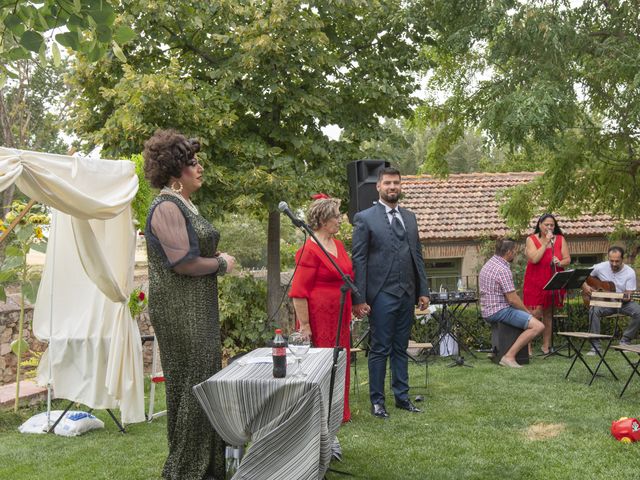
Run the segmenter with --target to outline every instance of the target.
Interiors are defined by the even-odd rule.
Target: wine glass
[[[297,331],[290,334],[288,340],[288,347],[296,360],[296,369],[293,375],[295,377],[303,377],[308,375],[302,371],[301,364],[301,360],[305,358],[309,350],[311,344],[309,335],[308,335],[301,331]]]

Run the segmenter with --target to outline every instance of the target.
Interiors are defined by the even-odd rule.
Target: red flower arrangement
[[[145,295],[144,291],[140,288],[135,288],[130,295],[128,304],[131,314],[134,319],[138,316],[144,311],[146,307],[148,302]]]

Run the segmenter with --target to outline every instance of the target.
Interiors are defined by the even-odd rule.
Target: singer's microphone
[[[284,201],[281,201],[278,205],[278,209],[283,213],[287,215],[295,226],[297,227],[301,227],[303,225],[303,221],[296,217],[293,213],[289,208],[288,204]]]

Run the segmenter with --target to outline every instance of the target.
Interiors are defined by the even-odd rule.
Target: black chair
[[[504,323],[496,322],[488,322],[491,326],[492,350],[494,354],[492,360],[495,363],[499,363],[504,355],[512,346],[518,337],[522,334],[523,330]],[[526,344],[516,355],[516,362],[520,364],[528,364],[529,362],[528,346]]]

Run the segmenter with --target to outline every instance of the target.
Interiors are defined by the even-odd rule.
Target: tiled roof
[[[402,186],[405,197],[402,202],[403,206],[413,211],[417,215],[421,240],[460,240],[477,239],[488,234],[495,236],[505,235],[509,233],[505,222],[498,212],[497,193],[501,190],[531,181],[543,173],[537,172],[521,172],[519,173],[487,173],[453,174],[446,179],[439,179],[428,175],[403,177]],[[610,215],[582,215],[576,218],[571,218],[555,215],[561,228],[566,235],[572,237],[605,236],[613,232],[616,222]],[[640,232],[640,221],[628,222],[629,228]],[[531,232],[538,217],[531,219]]]

